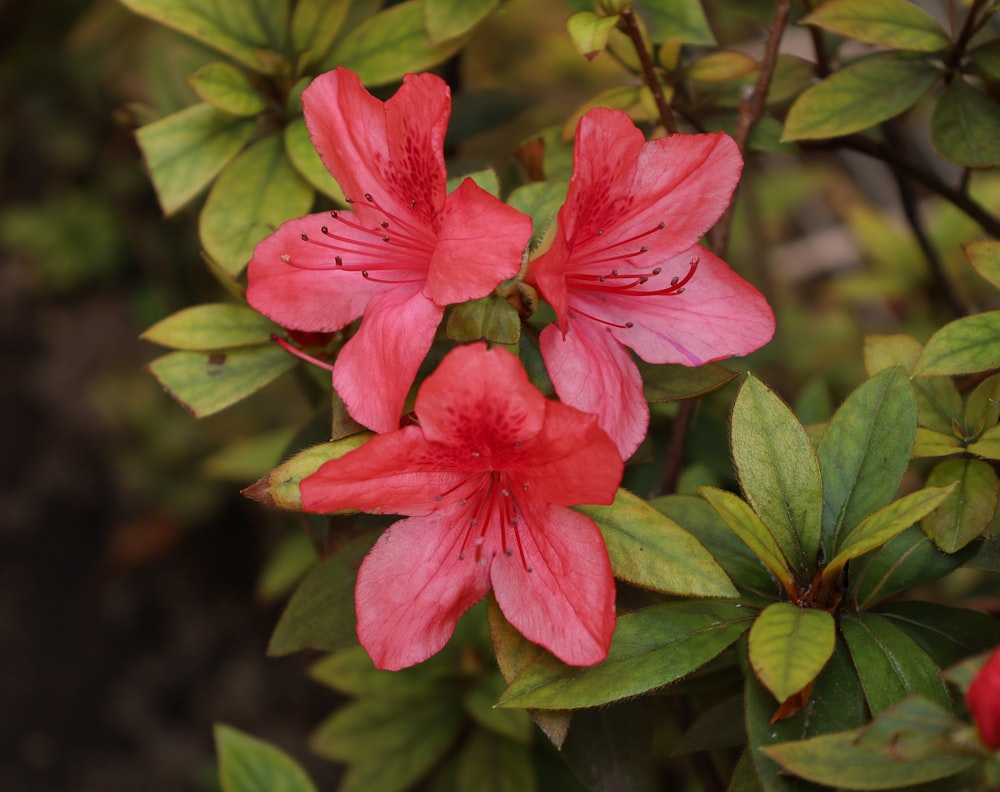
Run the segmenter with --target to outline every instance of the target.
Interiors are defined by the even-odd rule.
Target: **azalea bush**
[[[122,0],[129,9],[200,43],[203,62],[186,78],[198,101],[140,126],[135,135],[164,212],[196,217],[205,262],[225,295],[162,319],[143,336],[172,350],[150,362],[149,372],[197,418],[267,397],[272,380],[296,376],[304,404],[287,426],[233,445],[247,496],[287,519],[287,539],[264,572],[287,601],[267,652],[318,652],[310,676],[345,697],[312,736],[310,750],[345,766],[342,789],[815,789],[982,789],[1000,783],[998,745],[997,595],[1000,422],[1000,7],[990,2],[878,0],[661,0],[541,3],[519,11],[519,37],[541,36],[531,20],[556,18],[583,95],[514,141],[500,133],[526,107],[513,72],[491,75],[474,53],[500,35],[515,4],[491,0],[231,2],[207,7],[185,0]],[[228,791],[315,788],[294,758],[231,725],[216,727],[221,786]],[[828,266],[823,240],[793,245],[795,217],[824,182],[844,195],[888,187],[900,216],[853,199],[834,229],[861,242],[865,267]],[[462,89],[469,72],[506,90]]]

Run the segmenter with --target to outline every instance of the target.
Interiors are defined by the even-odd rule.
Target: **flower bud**
[[[982,742],[991,749],[1000,749],[1000,648],[994,651],[971,684],[967,693],[967,702],[976,724]]]

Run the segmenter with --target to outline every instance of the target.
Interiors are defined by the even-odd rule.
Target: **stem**
[[[668,134],[675,134],[678,130],[671,110],[662,92],[662,87],[647,49],[634,13],[631,7],[627,7],[620,14],[620,22],[619,26],[632,42],[640,61],[643,73],[644,80],[652,92],[662,122]]]
[[[763,116],[770,87],[774,74],[780,45],[790,14],[791,0],[779,0],[776,8],[769,35],[767,40],[758,78],[752,92],[741,104],[734,137],[741,153],[745,154],[748,140],[753,128]],[[734,211],[735,195],[734,199],[710,236],[713,250],[717,255],[724,257],[728,244]]]

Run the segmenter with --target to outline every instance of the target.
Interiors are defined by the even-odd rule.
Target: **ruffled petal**
[[[521,551],[509,556],[502,553],[494,558],[490,571],[497,603],[509,622],[529,640],[542,646],[566,663],[573,665],[591,665],[606,658],[615,625],[615,590],[610,563],[600,531],[588,517],[563,507],[533,502],[518,533]]]
[[[540,336],[540,348],[550,377],[561,401],[583,411],[597,415],[601,428],[610,436],[625,460],[632,455],[645,436],[650,416],[638,370],[628,353],[604,326],[582,319],[576,319],[565,337],[554,324],[546,328]]]
[[[361,274],[337,270],[334,259],[335,252],[315,241],[323,240],[321,228],[332,221],[328,213],[310,215],[287,221],[257,245],[249,265],[247,299],[250,305],[282,326],[289,329],[324,332],[340,329],[361,315],[373,295],[382,287],[363,278]],[[303,234],[314,241],[303,241]]]
[[[373,297],[368,305],[358,332],[341,350],[334,366],[333,384],[353,419],[378,433],[397,429],[408,391],[433,341],[434,335],[444,309],[425,299],[419,284],[407,284],[389,289]]]
[[[540,432],[546,412],[546,400],[530,383],[517,357],[502,349],[487,350],[484,343],[463,346],[452,350],[422,385],[416,400],[415,409],[425,436],[429,441],[464,450],[472,464],[472,454],[476,454],[476,466],[485,469],[502,464],[502,460],[491,460],[491,455],[534,438]]]
[[[448,641],[460,616],[485,595],[490,587],[489,565],[470,556],[459,558],[467,529],[455,507],[396,523],[383,534],[361,565],[355,592],[358,637],[376,666],[381,669],[396,670],[419,663],[439,651]]]
[[[300,494],[305,511],[327,513],[350,508],[378,514],[426,515],[442,506],[439,497],[458,488],[469,476],[467,472],[442,469],[440,455],[426,440],[418,427],[410,426],[397,431],[375,436],[357,449],[339,458],[326,462],[300,483]]]
[[[502,281],[517,274],[520,269],[523,252],[531,234],[531,218],[495,198],[467,178],[447,199],[445,208],[438,220],[437,243],[428,273],[425,294],[440,305],[459,303],[487,295]]]
[[[649,296],[623,296],[600,299],[580,294],[580,309],[609,322],[621,325],[631,322],[633,327],[611,329],[611,334],[650,363],[677,363],[693,366],[725,358],[749,354],[770,341],[776,328],[773,311],[762,294],[738,275],[723,261],[709,251],[697,247],[662,265],[665,272],[687,273],[692,258],[699,261],[693,276],[681,294]]]

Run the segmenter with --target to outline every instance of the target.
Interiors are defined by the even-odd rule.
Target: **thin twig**
[[[629,38],[632,42],[640,61],[645,81],[652,93],[662,122],[668,134],[674,134],[678,131],[671,109],[664,96],[661,85],[648,51],[633,10],[628,6],[620,14],[620,28]]]
[[[773,79],[780,45],[790,14],[791,0],[779,0],[771,26],[760,68],[758,79],[751,95],[745,98],[741,105],[734,138],[741,152],[745,154],[750,133],[763,116],[771,83]],[[735,204],[734,200],[710,235],[711,246],[717,255],[724,257],[728,244]]]

